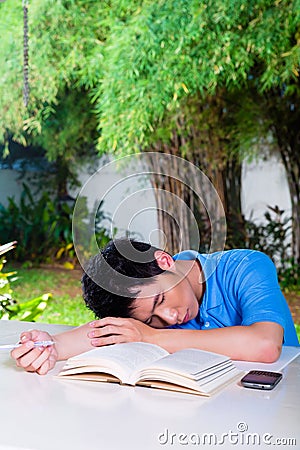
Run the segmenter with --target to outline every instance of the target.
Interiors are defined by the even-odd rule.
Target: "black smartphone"
[[[277,372],[273,372],[256,370],[252,370],[245,375],[241,380],[241,384],[245,387],[249,388],[270,390],[274,388],[279,382],[282,378],[282,374]]]

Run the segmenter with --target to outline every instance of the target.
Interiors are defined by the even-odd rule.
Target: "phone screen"
[[[270,384],[274,383],[274,381],[279,377],[275,375],[281,375],[279,374],[274,375],[274,374],[267,375],[257,374],[249,374],[244,377],[244,381],[250,381],[254,383],[259,383]]]
[[[246,387],[261,389],[271,389],[280,381],[282,377],[281,373],[262,371],[251,371],[241,379],[241,384]]]

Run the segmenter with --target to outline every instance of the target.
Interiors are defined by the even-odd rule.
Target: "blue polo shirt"
[[[260,252],[252,250],[235,249],[211,254],[200,254],[195,251],[184,251],[174,256],[174,260],[193,260],[198,259],[202,267],[206,284],[205,291],[197,317],[184,324],[176,325],[171,328],[194,329],[204,330],[239,325],[250,325],[257,322],[265,321],[276,322],[284,328],[284,345],[297,346],[299,345],[297,336],[290,311],[278,284],[276,269],[270,258],[266,255]]]

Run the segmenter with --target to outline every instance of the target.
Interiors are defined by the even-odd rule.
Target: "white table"
[[[300,361],[299,357],[284,369],[284,380],[272,391],[262,391],[246,389],[235,383],[211,398],[204,398],[192,395],[168,392],[139,387],[135,388],[111,384],[58,379],[54,377],[62,366],[62,361],[46,376],[28,373],[16,367],[8,352],[2,351],[0,355],[0,449],[11,450],[122,450],[207,448],[236,449],[271,448],[300,449]],[[0,321],[0,343],[16,342],[21,331],[34,327],[54,333],[65,330],[66,326],[27,323],[14,321]],[[279,446],[275,439],[281,439]],[[287,445],[289,439],[291,445]]]

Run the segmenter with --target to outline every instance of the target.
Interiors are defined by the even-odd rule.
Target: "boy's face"
[[[138,296],[133,304],[134,310],[132,317],[143,322],[148,325],[155,328],[164,328],[173,325],[185,323],[197,316],[199,309],[199,304],[194,291],[188,279],[177,273],[167,273],[156,276],[154,282],[148,285],[141,287]]]

